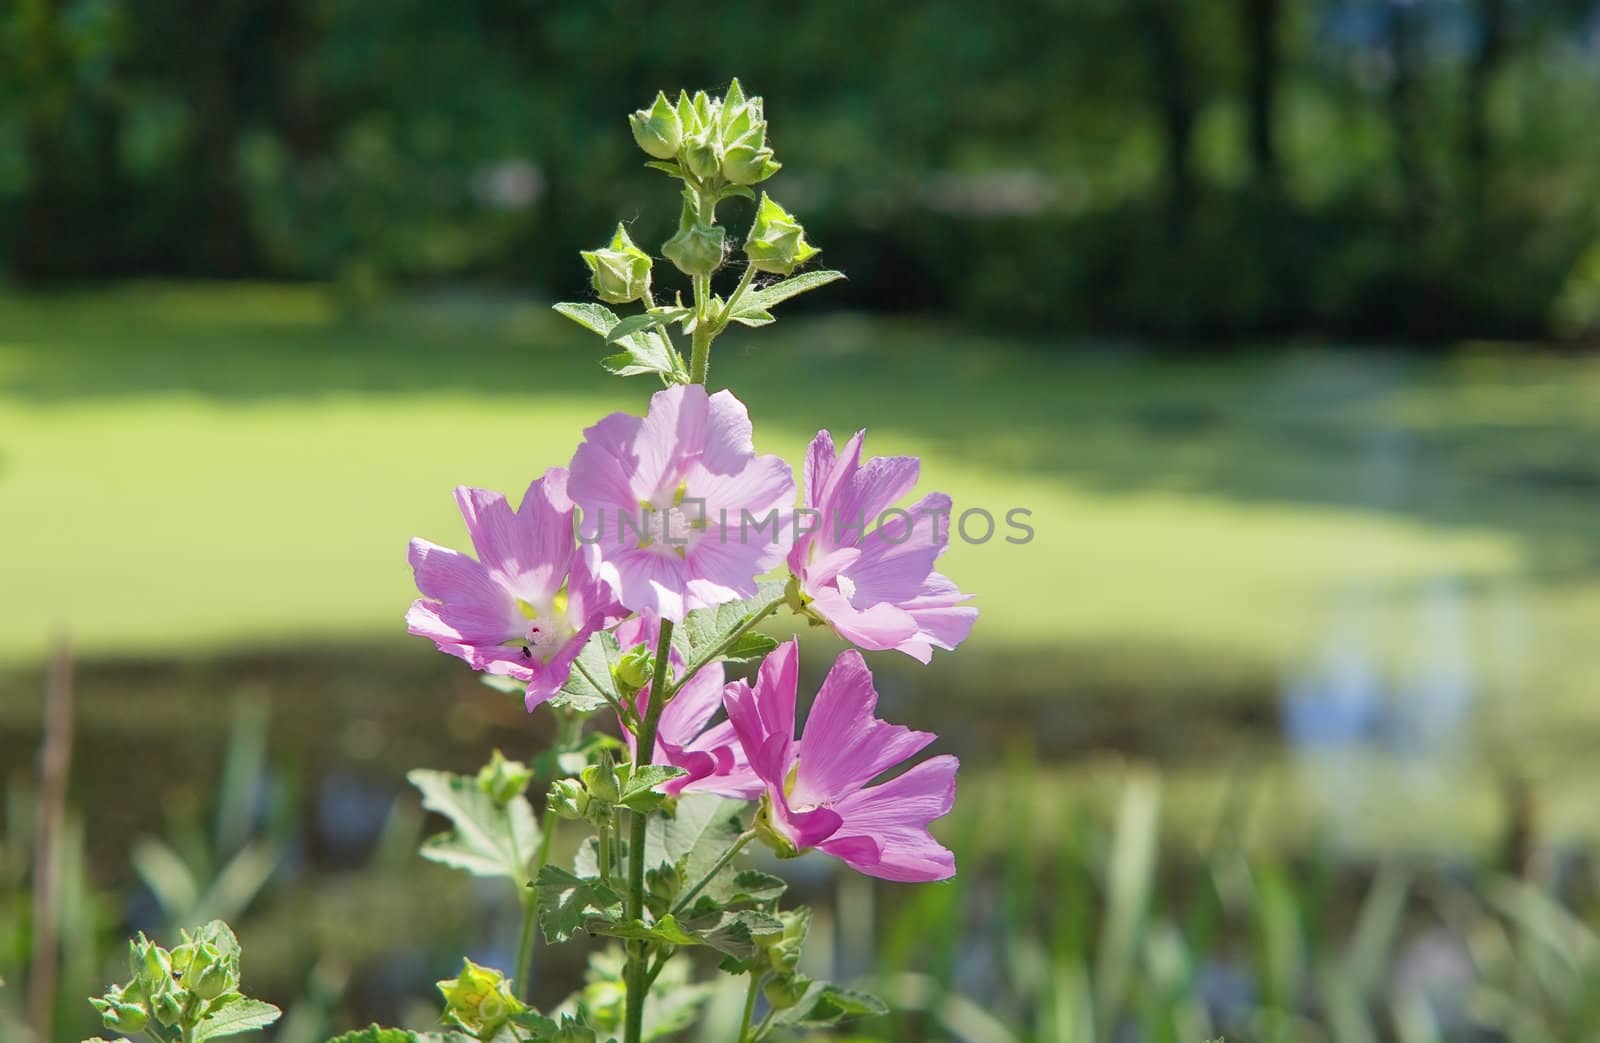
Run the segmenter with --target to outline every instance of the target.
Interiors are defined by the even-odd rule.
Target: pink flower
[[[697,384],[657,391],[644,418],[616,412],[589,428],[571,463],[570,495],[584,513],[579,542],[598,547],[603,575],[616,586],[623,606],[679,623],[688,610],[756,596],[755,578],[780,563],[789,547],[794,487],[791,469],[777,456],[756,456],[747,409],[728,390],[709,395]]]
[[[955,875],[954,855],[932,838],[927,826],[952,808],[958,759],[947,755],[934,757],[879,785],[867,784],[925,748],[936,736],[887,723],[873,716],[877,698],[871,675],[858,651],[842,653],[822,684],[808,717],[804,736],[794,738],[798,674],[797,643],[792,639],[768,656],[760,668],[754,689],[741,680],[727,686],[724,695],[730,722],[755,774],[766,785],[765,812],[772,831],[798,852],[815,846],[868,875],[896,881],[931,881]]]
[[[532,711],[566,683],[572,662],[594,632],[614,623],[623,614],[611,590],[597,578],[597,560],[592,548],[579,549],[574,545],[573,508],[565,490],[567,471],[556,468],[531,484],[516,512],[501,493],[460,486],[454,492],[478,559],[418,538],[410,541],[409,558],[422,597],[415,601],[406,615],[409,633],[432,639],[441,651],[459,657],[477,669],[527,682],[526,705]]]
[[[681,768],[688,772],[659,788],[673,797],[688,789],[741,799],[757,797],[765,786],[752,772],[728,720],[706,727],[721,708],[725,674],[721,662],[712,662],[701,669],[674,694],[661,713],[652,762]],[[647,616],[635,616],[620,624],[614,632],[624,650],[643,643],[647,649],[655,650],[659,632],[659,622]],[[652,685],[646,685],[635,697],[635,708],[642,717],[646,710]],[[637,737],[624,726],[623,737],[637,762]],[[683,661],[675,650],[669,654],[673,666],[682,667]]]
[[[951,580],[934,570],[934,563],[947,547],[951,500],[941,492],[928,495],[907,509],[891,509],[915,486],[921,466],[916,457],[876,457],[860,462],[864,431],[856,432],[838,458],[829,431],[819,431],[808,450],[805,466],[805,505],[796,520],[797,537],[787,561],[810,611],[852,643],[869,650],[897,649],[925,663],[931,659],[933,648],[952,649],[967,637],[979,613]]]

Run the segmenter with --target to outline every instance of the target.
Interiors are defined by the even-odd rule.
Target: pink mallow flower
[[[750,421],[745,406],[726,390],[710,395],[698,384],[657,391],[644,418],[616,412],[589,428],[571,463],[570,494],[583,512],[579,540],[599,549],[602,574],[616,586],[621,601],[628,609],[679,622],[689,610],[756,596],[756,577],[781,563],[792,539],[793,478],[789,467],[776,455],[755,455]]]
[[[676,692],[661,712],[652,762],[680,768],[689,773],[666,782],[660,789],[672,797],[686,791],[706,792],[731,798],[750,799],[762,794],[765,784],[753,773],[728,720],[707,728],[721,709],[725,675],[721,661],[707,664]],[[614,632],[624,650],[641,644],[654,651],[659,633],[659,622],[647,616],[634,616],[619,625]],[[635,696],[635,708],[642,718],[647,708],[652,686],[648,684]],[[637,737],[624,726],[622,735],[633,757],[637,762]],[[669,658],[673,666],[681,668],[684,662],[674,649]]]
[[[890,509],[915,486],[921,468],[917,457],[876,457],[860,462],[864,430],[856,433],[837,456],[830,432],[823,430],[812,441],[804,464],[805,502],[795,521],[798,536],[787,559],[805,609],[852,643],[869,650],[896,649],[926,664],[935,648],[952,649],[967,637],[979,613],[951,580],[933,569],[948,543],[951,502],[947,495],[933,492],[906,509]]]
[[[616,622],[624,614],[609,587],[598,578],[594,549],[574,546],[573,508],[565,490],[567,473],[558,467],[532,483],[515,512],[500,492],[459,486],[454,493],[478,558],[417,538],[410,541],[409,558],[421,596],[406,614],[409,633],[432,639],[440,651],[459,657],[477,669],[527,682],[526,704],[530,712],[566,684],[573,661],[593,633]]]
[[[878,785],[867,784],[919,752],[937,737],[885,722],[874,716],[877,697],[869,670],[858,651],[843,652],[825,679],[809,712],[803,737],[794,738],[798,669],[798,644],[792,639],[766,657],[753,688],[741,680],[727,686],[723,695],[733,728],[755,774],[765,783],[764,824],[779,846],[797,853],[815,846],[867,875],[891,880],[917,882],[947,879],[955,874],[954,855],[931,836],[927,825],[952,809],[958,760],[952,755],[935,756]]]

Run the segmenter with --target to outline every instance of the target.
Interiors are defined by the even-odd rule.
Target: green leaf
[[[674,631],[674,641],[690,666],[702,663],[724,642],[746,624],[750,617],[783,595],[783,584],[778,581],[761,581],[756,598],[697,610],[687,614],[683,623]],[[743,635],[721,657],[734,661],[759,657],[777,646],[775,641],[753,630]]]
[[[504,876],[522,883],[526,878],[528,864],[537,849],[540,833],[529,801],[519,795],[503,808],[477,786],[476,778],[439,771],[415,769],[406,778],[421,791],[424,808],[444,814],[455,828],[425,840],[421,851],[422,857],[485,877]]]
[[[545,865],[535,882],[539,893],[539,919],[547,941],[554,943],[564,942],[581,929],[593,929],[596,922],[614,921],[622,915],[622,903],[619,895],[597,878],[580,877],[555,865]]]
[[[692,984],[687,979],[689,968],[687,961],[672,961],[649,991],[644,1005],[642,1038],[645,1042],[670,1036],[688,1027],[693,1021],[700,1007],[714,990],[712,984]]]
[[[653,329],[664,324],[666,320],[648,312],[642,314],[632,315],[618,321],[606,334],[606,343],[617,343],[642,332]]]
[[[552,706],[569,709],[581,713],[591,713],[609,705],[616,706],[621,704],[621,697],[615,686],[613,668],[621,658],[621,651],[614,636],[608,632],[602,631],[593,635],[578,656],[574,659],[568,681],[549,701]]]
[[[747,310],[742,306],[739,312],[731,316],[731,321],[738,323],[745,326],[755,328],[771,324],[776,321],[775,317],[768,311],[759,307],[752,310]]]
[[[767,310],[777,304],[804,293],[845,278],[842,272],[834,270],[818,270],[801,273],[746,294],[739,303],[738,314]]]
[[[672,815],[654,815],[647,822],[645,861],[647,868],[669,863],[678,868],[684,881],[691,883],[702,879],[723,853],[743,831],[741,816],[746,806],[746,802],[698,793],[688,793],[679,799]]]
[[[209,1013],[196,1024],[190,1037],[193,1043],[254,1031],[272,1024],[281,1016],[281,1011],[274,1005],[258,1000],[240,997]]]
[[[782,935],[783,923],[773,916],[754,910],[721,910],[710,915],[690,921],[685,925],[701,944],[708,945],[737,960],[747,960],[754,956],[761,942]]]
[[[654,330],[647,333],[634,334],[623,341],[626,351],[605,357],[600,361],[606,369],[619,376],[627,376],[656,373],[666,377],[677,378],[683,376],[682,363],[660,332]]]
[[[619,321],[617,315],[603,305],[585,302],[562,302],[552,306],[555,311],[604,338]]]
[[[670,913],[650,925],[638,920],[592,924],[588,928],[594,933],[603,934],[628,940],[645,941],[681,946],[702,944],[701,939],[687,930]]]
[[[827,982],[817,981],[810,986],[795,1005],[778,1013],[774,1019],[774,1024],[801,1027],[822,1027],[835,1025],[846,1018],[880,1016],[888,1013],[888,1007],[879,998],[867,993],[843,988]]]
[[[780,898],[787,889],[787,883],[779,877],[757,870],[744,870],[735,874],[731,883],[731,894],[723,900],[729,903],[747,901],[757,903],[774,901]]]
[[[645,167],[662,171],[673,177],[682,179],[684,175],[682,169],[676,162],[668,160],[653,160],[645,163]]]
[[[717,198],[719,202],[726,199],[736,197],[754,201],[756,197],[754,190],[748,186],[729,183],[717,192]]]
[[[346,1033],[328,1040],[327,1043],[417,1043],[419,1038],[416,1033],[401,1029],[385,1028],[373,1024],[364,1029]]]
[[[635,810],[644,811],[654,810],[665,799],[665,795],[656,791],[656,787],[688,773],[684,769],[663,765],[647,765],[634,771],[623,788],[618,803]]]

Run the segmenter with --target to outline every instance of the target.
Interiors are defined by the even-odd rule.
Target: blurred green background
[[[414,857],[425,823],[402,778],[410,766],[473,769],[494,746],[529,757],[551,728],[403,631],[409,536],[459,542],[454,484],[514,489],[569,457],[584,425],[612,409],[640,410],[651,385],[605,375],[597,342],[548,308],[589,294],[576,251],[605,241],[619,216],[655,252],[678,214],[674,186],[643,166],[623,117],[662,89],[723,89],[734,74],[764,98],[782,171],[767,187],[849,279],[792,304],[778,327],[723,337],[711,375],[750,403],[760,446],[796,461],[814,430],[870,428],[869,452],[921,454],[925,485],[995,515],[1030,510],[1032,543],[955,543],[943,565],[983,609],[972,640],[930,667],[874,657],[888,716],[939,730],[964,763],[962,796],[942,832],[963,860],[954,885],[878,888],[807,858],[800,888],[825,908],[815,969],[884,990],[906,1013],[858,1027],[871,1040],[1256,1041],[1592,1040],[1600,1030],[1600,821],[1594,751],[1600,739],[1600,368],[1592,349],[1600,309],[1600,5],[1587,0],[1065,0],[1055,2],[765,5],[277,0],[9,0],[0,7],[0,582],[0,1040],[24,1039],[45,875],[58,943],[43,1039],[77,1040],[98,1030],[82,997],[115,977],[121,936],[229,915],[241,931],[250,990],[292,1009],[276,1040],[303,1043],[373,1018],[428,1023],[432,986],[460,957],[511,964],[500,899]],[[38,811],[45,691],[72,692],[74,735],[65,815]],[[582,971],[572,954],[540,954],[540,999],[559,1000]],[[803,635],[813,683],[839,646]]]

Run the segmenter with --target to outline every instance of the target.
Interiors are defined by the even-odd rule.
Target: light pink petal
[[[418,598],[407,612],[406,620],[409,633],[433,640],[438,650],[461,659],[476,669],[525,681],[532,676],[531,665],[523,655],[521,648],[508,648],[497,643],[482,645],[467,643],[461,639],[454,628],[446,623],[439,615],[440,603]]]
[[[558,510],[544,490],[542,478],[531,484],[518,511],[513,512],[504,496],[494,491],[459,486],[454,493],[480,561],[499,582],[520,597],[531,602],[543,602],[556,593],[567,575],[574,547],[571,516]]]
[[[918,635],[918,624],[911,614],[895,605],[884,603],[875,604],[865,609],[859,609],[835,587],[825,587],[813,592],[811,609],[826,619],[839,635],[859,647],[871,650],[886,650],[898,648]]]
[[[722,692],[725,682],[723,663],[713,662],[701,669],[681,688],[673,694],[661,714],[658,727],[658,741],[684,747],[690,745],[722,707]]]
[[[803,588],[808,593],[812,593],[830,585],[839,573],[848,569],[860,558],[862,552],[858,546],[839,548],[823,555],[809,563],[800,572],[803,578]]]
[[[846,572],[855,589],[851,596],[852,602],[859,606],[885,601],[902,604],[918,597],[948,539],[947,527],[939,521],[940,514],[948,518],[951,500],[943,494],[935,493],[925,497],[910,509],[910,521],[900,516],[893,517],[869,534],[862,542],[862,555]]]
[[[962,604],[973,596],[964,594],[946,576],[933,572],[925,583],[922,591],[917,598],[905,603],[906,610],[918,624],[918,634],[913,643],[930,648],[953,649],[969,635],[980,611],[975,606]],[[930,650],[926,656],[917,656],[926,663],[932,655]],[[901,650],[916,655],[912,648],[901,646]]]
[[[495,581],[481,564],[468,556],[422,539],[412,539],[408,554],[418,589],[427,597],[441,602],[436,611],[438,620],[454,638],[473,644],[494,644],[521,636],[520,613],[511,594]]]
[[[690,551],[687,562],[691,578],[685,586],[691,608],[706,607],[753,597],[758,593],[756,578],[772,567],[759,543],[746,544],[732,543],[724,545],[706,538]]]
[[[701,466],[714,473],[733,474],[743,469],[754,455],[753,429],[746,406],[728,390],[722,390],[711,396],[709,401],[708,434],[704,452],[700,460]]]
[[[839,538],[840,521],[838,508],[840,501],[859,468],[862,444],[865,434],[864,428],[853,435],[838,454],[832,467],[823,481],[819,491],[813,493],[814,505],[824,513],[824,525],[819,537],[823,546],[830,548],[837,545],[846,545],[854,541]]]
[[[859,653],[851,649],[840,655],[818,691],[796,751],[799,769],[790,798],[796,806],[835,803],[930,744],[936,736],[885,722],[874,717],[877,696],[870,671]]]
[[[857,527],[858,532],[870,531],[885,510],[910,493],[919,477],[920,461],[915,457],[874,457],[860,466],[851,482],[841,487],[834,506],[840,518]]]
[[[634,444],[635,453],[638,459],[633,485],[646,500],[662,492],[670,493],[677,484],[682,472],[706,444],[709,424],[709,401],[702,385],[680,385],[655,392]]]
[[[790,640],[768,655],[762,664],[754,687],[741,680],[725,686],[723,697],[729,720],[744,753],[746,761],[761,779],[781,789],[788,771],[790,751],[793,743],[795,707],[798,679],[797,642]]]
[[[659,554],[646,549],[626,552],[612,556],[608,561],[614,571],[614,582],[620,602],[629,610],[653,615],[676,623],[681,622],[686,611],[685,592],[688,578],[684,560]]]
[[[824,483],[836,462],[836,453],[831,433],[824,429],[818,432],[808,447],[803,469],[805,504],[817,508]]]
[[[876,862],[847,860],[861,871],[880,878],[903,881],[930,881],[950,878],[955,872],[954,856],[927,833],[927,824],[949,812],[953,804],[958,760],[950,755],[931,758],[888,782],[862,790],[836,803],[835,808],[844,820],[834,837],[820,845],[825,852],[836,846],[859,859],[863,851],[848,841],[857,837],[872,838],[880,849]]]
[[[688,495],[703,501],[708,533],[714,534],[720,529],[726,531],[728,540],[738,538],[742,530],[756,537],[781,544],[781,553],[786,553],[793,538],[792,527],[787,518],[792,512],[795,491],[792,472],[788,464],[775,454],[750,458],[740,469],[719,473],[699,466],[690,469],[686,486]],[[773,525],[767,524],[756,530],[772,511],[777,511],[782,524],[777,526],[777,537],[772,537]]]
[[[547,663],[541,665],[534,663],[534,676],[530,679],[525,695],[526,709],[531,712],[550,698],[566,684],[570,677],[573,662],[581,652],[594,632],[594,628],[585,628],[577,633],[560,647]]]
[[[632,483],[638,460],[632,447],[642,420],[627,414],[617,413],[605,418],[585,431],[586,440],[575,450],[566,484],[566,493],[583,513],[579,531],[583,541],[611,547],[618,543],[622,514],[637,514],[640,495]]]

